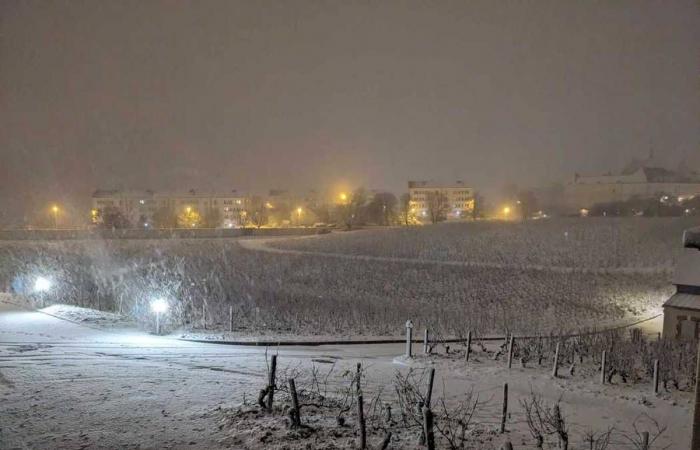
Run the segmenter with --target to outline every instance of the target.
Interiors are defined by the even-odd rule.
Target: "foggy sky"
[[[6,217],[54,200],[83,206],[96,187],[237,189],[262,191],[276,187],[300,190],[344,184],[404,191],[406,179],[459,178],[482,190],[497,189],[507,181],[530,187],[569,179],[574,172],[586,173],[620,169],[631,157],[645,157],[652,147],[659,160],[674,169],[682,159],[700,167],[700,7],[697,1],[439,1],[277,1],[94,1],[38,2],[3,0],[0,6],[0,210]]]

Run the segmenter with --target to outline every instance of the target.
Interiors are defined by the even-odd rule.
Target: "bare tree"
[[[251,223],[257,228],[259,228],[268,223],[268,219],[267,206],[261,197],[256,196],[251,199],[250,205],[250,209],[247,215]]]
[[[426,198],[427,210],[432,224],[434,224],[445,220],[448,209],[448,200],[445,194],[440,191],[437,190],[426,193]]]
[[[408,225],[412,222],[411,201],[411,197],[409,193],[405,193],[400,196],[400,209],[401,221],[404,225]]]
[[[338,212],[341,219],[349,231],[356,224],[367,201],[367,196],[364,188],[360,187],[354,191],[347,202],[338,205]]]

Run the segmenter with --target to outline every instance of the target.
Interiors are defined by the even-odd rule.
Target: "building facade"
[[[667,300],[663,306],[664,313],[663,332],[664,337],[682,339],[700,339],[700,228],[692,230],[686,231],[684,238],[684,251],[677,263],[673,281],[676,287],[676,293]]]
[[[663,201],[664,196],[668,196],[680,202],[685,198],[700,195],[700,175],[690,172],[685,174],[657,167],[641,166],[629,169],[617,174],[610,174],[591,176],[584,176],[577,174],[565,187],[563,200],[565,208],[572,212],[589,209],[596,205],[628,201],[632,199],[650,199],[657,198]]]
[[[461,180],[453,183],[445,184],[428,181],[409,181],[408,186],[411,212],[419,222],[429,222],[436,213],[445,220],[461,220],[471,218],[474,208],[474,189],[468,186]]]
[[[120,190],[96,190],[92,197],[92,209],[91,213],[92,223],[96,225],[101,223],[104,219],[106,211],[110,210],[117,211],[133,226],[150,227],[158,226],[158,216],[172,216],[172,225],[183,228],[190,227],[197,227],[205,225],[214,228],[231,228],[245,225],[248,203],[248,197],[239,194],[235,191],[225,192],[203,192],[192,190],[185,192],[155,192],[148,190],[141,191],[133,190],[126,191]]]

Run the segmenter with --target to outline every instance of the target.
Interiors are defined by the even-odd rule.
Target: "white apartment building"
[[[185,192],[161,192],[157,193],[149,190],[96,190],[92,197],[92,213],[93,223],[99,223],[104,208],[111,207],[117,208],[133,225],[142,224],[146,227],[152,226],[154,216],[158,210],[166,209],[176,216],[181,217],[185,214],[196,214],[202,218],[213,210],[217,210],[220,221],[218,227],[229,228],[240,226],[245,223],[246,211],[249,202],[247,197],[239,194],[235,190],[230,192],[207,192],[192,190]]]
[[[442,197],[444,202],[444,215],[447,220],[458,220],[467,219],[471,217],[474,207],[474,189],[465,185],[463,181],[458,181],[449,184],[437,183],[429,181],[409,181],[408,186],[410,198],[410,207],[417,220],[423,222],[430,220],[430,209],[429,200],[432,195],[436,193]]]

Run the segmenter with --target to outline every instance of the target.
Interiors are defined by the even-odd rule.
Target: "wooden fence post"
[[[642,446],[641,450],[649,450],[649,432],[645,431],[641,433],[642,435]]]
[[[361,376],[362,370],[361,363],[359,362],[357,363],[356,380],[356,384],[357,392],[361,392]]]
[[[431,410],[427,407],[423,407],[424,430],[426,448],[429,450],[435,450],[435,441],[433,427],[433,415]]]
[[[470,357],[471,349],[472,334],[471,330],[468,331],[467,340],[467,344],[465,361],[468,362]]]
[[[559,360],[560,346],[560,342],[557,342],[555,350],[555,354],[552,371],[552,376],[556,378],[558,375],[558,366]]]
[[[434,380],[435,369],[431,368],[429,374],[428,387],[425,402],[425,407],[430,408],[431,406],[431,402]]]
[[[426,328],[424,332],[424,339],[423,346],[424,354],[429,354],[429,330]]]
[[[366,430],[364,414],[363,407],[363,398],[362,394],[358,392],[357,397],[357,412],[358,416],[359,436],[359,445],[360,449],[367,449],[366,440]]]
[[[508,363],[508,369],[512,369],[512,361],[514,349],[514,337],[512,334],[510,337],[509,344]]]
[[[272,412],[275,383],[276,372],[277,360],[277,355],[271,355],[271,362],[269,376],[268,385],[267,404],[267,408],[268,412]]]
[[[603,350],[601,359],[600,380],[601,384],[605,384],[606,372],[606,350]]]
[[[288,381],[292,403],[292,426],[297,427],[301,426],[301,421],[300,410],[296,388],[294,379],[290,378]]]
[[[406,350],[405,354],[406,358],[411,358],[412,356],[412,331],[413,325],[411,319],[407,320],[405,325],[406,329]]]
[[[508,406],[508,383],[504,383],[503,394],[503,401],[502,414],[500,428],[500,432],[502,435],[505,431],[505,428],[507,416]]]
[[[659,384],[659,360],[655,358],[653,368],[653,389],[655,394],[658,394]]]

